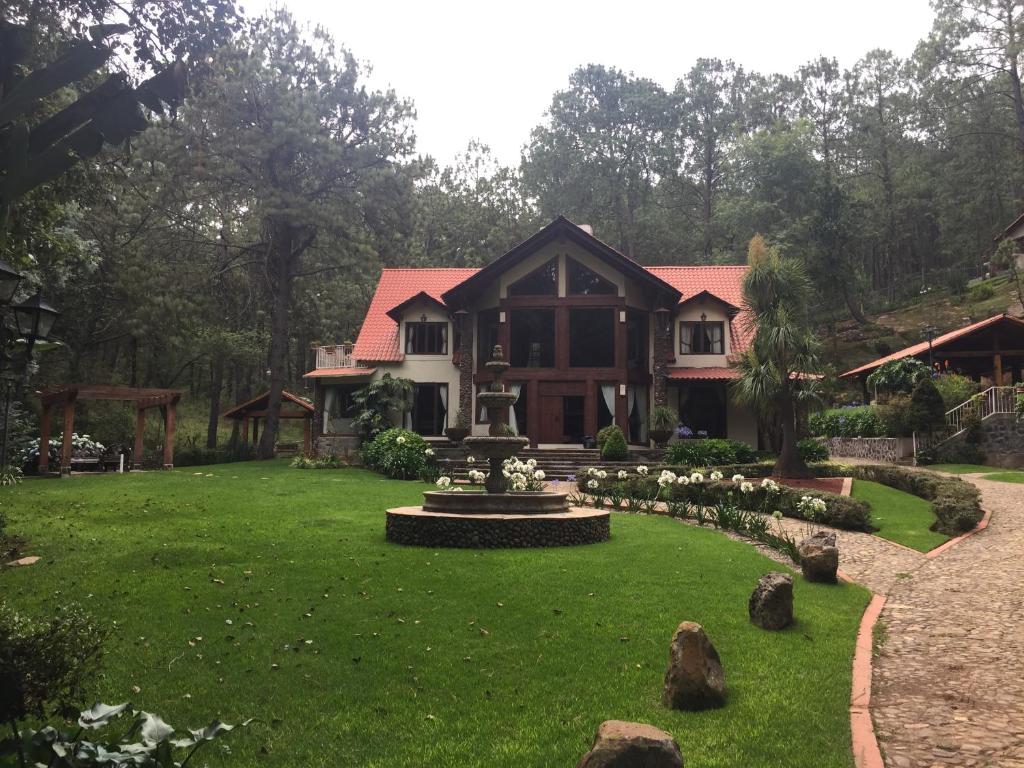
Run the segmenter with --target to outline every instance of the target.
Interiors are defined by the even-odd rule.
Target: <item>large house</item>
[[[415,381],[412,409],[404,416],[405,426],[428,438],[441,439],[447,426],[454,426],[461,409],[471,423],[473,434],[487,434],[487,411],[478,407],[476,395],[492,381],[484,363],[499,343],[511,365],[504,382],[518,396],[509,423],[535,447],[577,445],[606,425],[616,422],[634,445],[648,445],[648,416],[651,406],[664,403],[679,411],[680,423],[697,433],[758,443],[755,414],[733,402],[728,384],[736,376],[728,361],[748,345],[752,331],[741,308],[742,266],[684,266],[644,267],[594,237],[589,228],[559,218],[482,269],[458,268],[384,269],[355,345],[318,348],[315,369],[305,375],[314,382],[316,449],[324,454],[351,448],[356,442],[348,412],[352,393],[385,373]]]

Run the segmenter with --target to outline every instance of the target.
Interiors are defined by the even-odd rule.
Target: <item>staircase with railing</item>
[[[1016,412],[1017,395],[1022,391],[1016,386],[993,386],[945,413],[945,427],[931,434],[917,433],[913,435],[915,456],[924,450],[929,450],[956,437],[966,431],[972,424],[981,423],[998,414],[1012,414]]]

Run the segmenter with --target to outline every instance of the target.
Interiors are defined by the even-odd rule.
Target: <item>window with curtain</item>
[[[679,328],[680,348],[680,354],[724,354],[724,323],[720,321],[682,321]]]
[[[423,354],[444,355],[448,354],[448,322],[407,322],[406,327],[406,339],[405,350],[406,354]]]

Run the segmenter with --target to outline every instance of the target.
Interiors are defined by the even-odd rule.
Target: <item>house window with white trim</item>
[[[406,323],[406,337],[405,350],[406,354],[427,355],[448,355],[448,322],[432,322],[420,321]]]
[[[724,323],[720,321],[708,321],[703,318],[699,321],[681,321],[679,327],[680,349],[680,355],[696,354],[711,355],[720,355],[725,354],[724,345]]]
[[[406,418],[406,426],[422,436],[441,436],[444,432],[447,420],[448,396],[448,385],[440,383],[414,384],[412,407]]]

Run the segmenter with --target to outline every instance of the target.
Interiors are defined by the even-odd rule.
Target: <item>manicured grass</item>
[[[1024,471],[1007,470],[991,466],[968,464],[947,464],[943,465],[929,465],[927,469],[957,474],[983,474],[985,480],[1000,482],[1024,484]]]
[[[922,552],[927,552],[947,541],[949,536],[928,529],[936,520],[929,502],[911,494],[874,482],[854,479],[851,496],[866,501],[871,505],[871,522],[878,527],[877,535],[887,539]]]
[[[783,632],[762,632],[747,621],[747,600],[759,575],[782,567],[740,542],[663,517],[615,515],[611,542],[577,549],[486,551],[407,548],[388,544],[383,537],[385,507],[416,503],[426,485],[389,481],[361,470],[290,470],[283,462],[260,462],[147,474],[33,481],[0,492],[11,529],[28,538],[40,563],[0,574],[4,598],[19,609],[43,613],[66,601],[79,601],[97,616],[116,623],[97,697],[109,702],[127,700],[180,726],[258,718],[248,729],[231,735],[229,759],[209,748],[201,757],[215,766],[572,766],[586,749],[599,722],[611,718],[649,722],[674,733],[690,766],[852,766],[848,712],[851,662],[858,622],[869,596],[860,586],[795,583],[797,625]],[[701,713],[669,712],[659,701],[670,636],[680,620],[704,623],[725,665],[730,700],[724,709]]]

